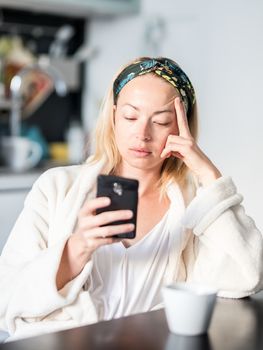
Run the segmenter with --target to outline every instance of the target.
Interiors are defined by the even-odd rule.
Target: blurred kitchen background
[[[24,199],[32,184],[43,171],[53,166],[80,163],[91,153],[90,139],[103,96],[111,81],[112,76],[120,66],[135,57],[143,55],[158,56],[163,55],[175,59],[188,74],[195,86],[199,103],[200,123],[199,144],[224,174],[232,176],[239,190],[244,196],[244,203],[247,213],[254,218],[259,228],[263,230],[262,200],[263,192],[263,140],[262,89],[263,73],[263,2],[259,0],[201,0],[197,2],[192,0],[81,0],[0,0],[0,199],[0,252],[18,214],[22,208]]]

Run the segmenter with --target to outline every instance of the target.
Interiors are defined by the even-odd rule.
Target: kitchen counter
[[[14,191],[19,190],[30,189],[32,185],[40,175],[42,173],[41,169],[38,169],[33,172],[21,173],[14,173],[4,169],[4,170],[0,169],[0,191],[7,191],[11,190]]]
[[[42,173],[50,168],[61,166],[69,165],[69,164],[53,162],[51,161],[41,163],[38,167],[36,167],[24,172],[15,172],[11,170],[8,167],[0,166],[0,191],[7,191],[14,190],[12,191],[19,190],[30,189],[32,185],[36,180]]]

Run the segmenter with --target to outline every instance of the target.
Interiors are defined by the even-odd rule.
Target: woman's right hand
[[[127,220],[131,218],[133,214],[131,210],[124,210],[106,211],[96,215],[96,210],[110,205],[110,198],[106,197],[99,197],[88,201],[84,204],[79,213],[77,226],[75,231],[71,238],[79,242],[80,245],[88,260],[96,249],[102,246],[118,242],[121,240],[112,236],[119,234],[130,232],[134,229],[134,225],[132,224],[115,225],[103,226],[119,220]]]
[[[58,271],[56,279],[58,291],[60,289],[68,282],[78,275],[90,259],[93,252],[101,246],[115,243],[121,241],[121,239],[112,236],[123,233],[130,232],[134,229],[134,225],[129,223],[126,224],[103,226],[119,220],[127,220],[131,218],[133,214],[131,210],[126,210],[106,211],[96,215],[96,210],[110,205],[110,198],[106,197],[97,197],[97,198],[89,200],[84,204],[79,213],[78,220],[75,231],[68,240],[65,246]]]

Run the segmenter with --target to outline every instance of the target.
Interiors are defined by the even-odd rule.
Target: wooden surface
[[[248,298],[240,300],[218,299],[216,307],[208,334],[203,336],[191,337],[178,336],[170,333],[166,321],[164,311],[160,310],[105,322],[101,322],[96,324],[36,337],[8,343],[0,345],[0,350],[70,350],[91,350],[95,349],[120,350],[140,349],[147,350],[158,350],[162,349],[169,350],[216,350],[220,349],[229,350],[258,350],[263,349],[263,294],[259,293],[258,295]]]

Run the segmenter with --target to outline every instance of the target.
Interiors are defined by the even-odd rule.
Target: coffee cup
[[[38,164],[42,157],[43,152],[41,146],[37,142],[29,140],[25,137],[16,136],[12,136],[8,137],[6,136],[1,138],[1,154],[5,164],[14,172],[22,172],[30,169],[34,167]]]
[[[195,336],[177,335],[179,334],[170,333],[167,339],[165,347],[165,350],[211,350],[209,335],[207,334],[199,335]]]
[[[209,327],[216,300],[217,290],[211,287],[199,284],[183,282],[182,282],[162,287],[162,294],[164,302],[166,316],[169,328],[172,333],[184,335],[200,335],[206,333]]]

